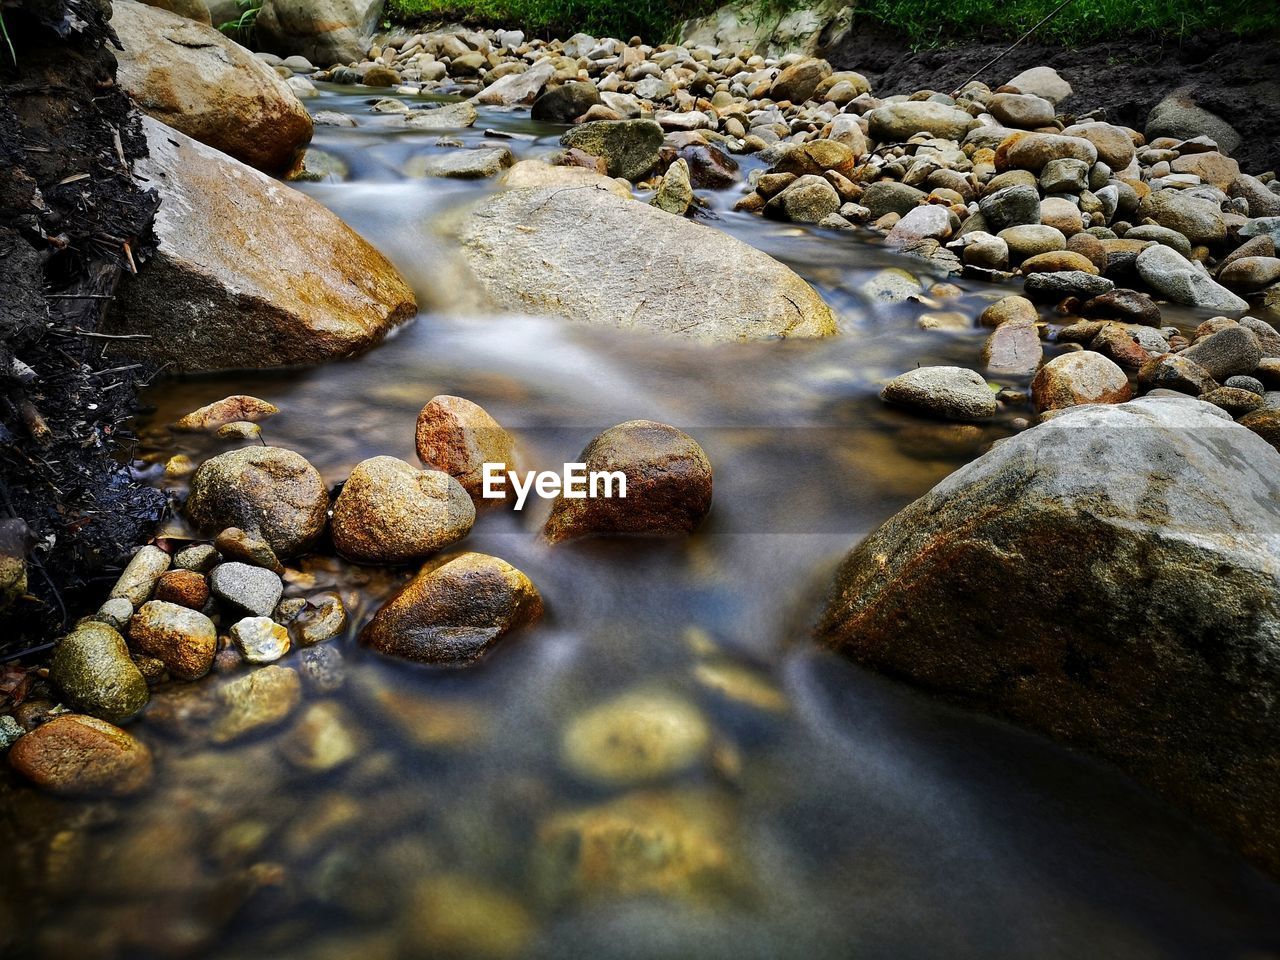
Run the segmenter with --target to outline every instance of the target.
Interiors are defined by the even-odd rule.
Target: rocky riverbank
[[[434,141],[403,164],[405,177],[493,186],[451,209],[442,242],[493,313],[550,315],[613,335],[658,336],[694,350],[803,350],[845,336],[849,320],[792,267],[716,227],[725,215],[838,245],[875,244],[930,278],[888,268],[857,292],[867,303],[930,302],[916,334],[942,344],[956,329],[991,331],[967,363],[898,368],[882,382],[883,415],[918,418],[921,438],[980,443],[984,422],[1010,434],[853,549],[840,570],[817,636],[859,662],[1106,758],[1198,817],[1268,872],[1280,869],[1274,692],[1276,468],[1280,468],[1280,188],[1273,173],[1237,161],[1248,134],[1183,95],[1163,100],[1135,127],[1079,100],[1069,73],[1041,66],[953,92],[876,89],[867,75],[814,57],[588,37],[530,41],[515,30],[394,35],[339,65],[245,51],[191,19],[121,0],[122,82],[148,117],[131,128],[130,170],[160,204],[151,235],[102,322],[112,363],[194,371],[318,364],[369,350],[417,312],[417,297],[391,261],[315,200],[277,180],[341,177],[341,159],[307,146],[315,129],[371,126]],[[482,495],[482,464],[518,465],[524,438],[472,401],[443,392],[397,426],[396,438],[327,479],[300,452],[265,441],[277,405],[244,393],[226,397],[153,431],[153,443],[198,435],[201,456],[170,455],[152,478],[174,494],[175,525],[139,550],[98,602],[75,610],[47,666],[6,671],[0,735],[22,780],[67,798],[144,797],[182,762],[153,732],[212,747],[253,749],[284,729],[283,762],[310,775],[357,767],[381,786],[380,755],[332,700],[305,705],[304,690],[332,694],[349,674],[346,639],[379,657],[465,673],[555,617],[553,592],[520,554],[468,548],[505,507]],[[537,841],[547,903],[589,898],[596,889],[717,903],[753,886],[705,794],[630,792],[541,817]],[[697,560],[696,533],[713,513],[714,465],[695,427],[618,417],[577,455],[591,469],[621,471],[632,494],[625,500],[556,499],[544,523],[513,535],[564,556],[582,539],[664,540],[681,562]],[[634,691],[611,695],[555,730],[562,767],[595,790],[665,785],[691,770],[736,783],[743,759],[685,697]],[[430,749],[465,736],[475,719],[421,703],[388,711],[390,723]],[[696,682],[770,716],[788,701],[751,671],[707,661]],[[526,114],[560,133],[556,150],[520,158],[519,133],[493,132],[471,148],[454,139],[496,113]],[[502,897],[498,956],[520,948],[531,925],[520,903]],[[318,82],[359,91],[363,114],[306,110]],[[994,293],[973,316],[942,309],[964,290]],[[745,585],[715,583],[716,606],[734,606]],[[254,862],[250,890],[273,886],[272,863]],[[487,901],[465,885],[420,896]],[[705,657],[716,645],[691,627],[686,644]],[[449,936],[421,918],[413,943]],[[373,587],[367,597],[338,587],[339,575]],[[626,852],[636,831],[650,831],[638,861]],[[333,417],[334,440],[357,423]],[[848,383],[825,370],[832,394]],[[10,601],[27,602],[14,575]]]

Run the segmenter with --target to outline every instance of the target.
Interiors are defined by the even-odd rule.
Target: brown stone
[[[124,47],[117,52],[119,82],[145,113],[195,139],[260,170],[275,174],[287,172],[312,136],[312,118],[287,84],[265,63],[214,28],[153,7],[135,3],[121,3],[115,7],[111,22]]]
[[[203,406],[179,419],[174,425],[175,430],[192,432],[215,431],[222,427],[235,422],[244,421],[255,423],[274,415],[279,412],[279,408],[273,404],[248,395],[233,395]]]
[[[217,646],[217,632],[212,621],[202,613],[177,604],[159,600],[144,603],[130,621],[129,636],[132,646],[145,654],[159,659],[174,677],[185,680],[194,680],[209,673]]]
[[[210,597],[208,583],[202,575],[193,571],[185,570],[172,570],[162,575],[157,584],[153,599],[180,605],[195,610],[201,610]]]
[[[416,431],[416,446],[419,459],[429,468],[447,473],[460,483],[477,507],[499,505],[504,501],[483,498],[483,466],[485,462],[503,464],[503,469],[515,469],[514,442],[509,434],[479,405],[460,397],[441,395],[433,398],[424,406],[418,417]]]
[[[1006,296],[987,307],[979,316],[979,324],[988,327],[997,327],[1002,324],[1013,321],[1036,322],[1040,317],[1034,304],[1026,298],[1019,296]]]
[[[1039,366],[1043,356],[1043,350],[1035,323],[1027,320],[1016,320],[1000,324],[987,339],[982,352],[982,359],[989,373],[998,376],[1023,377],[1032,375]]]
[[[1033,401],[1037,411],[1044,412],[1081,404],[1098,404],[1121,403],[1132,398],[1132,389],[1124,372],[1112,361],[1098,353],[1090,351],[1080,351],[1059,356],[1042,367],[1032,382]]]
[[[114,725],[88,716],[72,714],[57,717],[19,738],[9,751],[9,762],[16,771],[43,788],[53,793],[80,796],[128,796],[149,786],[153,776],[152,752],[142,742]]]
[[[1041,253],[1030,257],[1022,262],[1020,269],[1024,275],[1046,272],[1078,271],[1095,275],[1099,273],[1098,268],[1084,255],[1066,250]]]
[[[360,643],[381,653],[418,662],[460,666],[478,659],[510,631],[537,621],[543,612],[542,599],[533,583],[519,570],[500,559],[480,553],[465,553],[440,563],[428,564],[379,610],[360,636]]]
[[[626,496],[557,497],[543,533],[552,542],[597,535],[681,536],[693,533],[710,509],[712,498],[712,467],[703,450],[691,437],[672,426],[645,420],[634,420],[609,428],[590,441],[577,461],[585,464],[588,474],[595,471],[622,472],[626,478]]]

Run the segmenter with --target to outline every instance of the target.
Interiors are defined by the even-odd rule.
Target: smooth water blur
[[[456,209],[494,189],[490,183],[405,179],[399,171],[412,154],[436,150],[437,133],[408,132],[348,89],[328,88],[310,107],[356,114],[360,128],[317,127],[316,145],[348,166],[351,179],[301,185],[391,257],[417,290],[424,313],[370,355],[315,370],[212,376],[157,383],[146,398],[156,409],[141,425],[156,484],[165,458],[183,452],[198,460],[226,444],[163,429],[184,412],[234,392],[274,401],[284,412],[263,424],[266,442],[299,450],[335,485],[363,458],[387,453],[413,462],[416,412],[435,394],[460,394],[482,405],[517,437],[524,467],[559,468],[602,428],[636,417],[671,422],[699,440],[715,466],[715,503],[707,524],[689,542],[547,545],[536,536],[548,506],[482,514],[463,547],[499,555],[529,574],[547,600],[548,616],[474,668],[443,673],[385,661],[354,646],[354,630],[408,571],[362,570],[325,557],[307,564],[294,589],[337,587],[351,602],[354,623],[323,679],[308,673],[303,706],[329,702],[361,747],[355,760],[320,774],[288,759],[303,732],[291,722],[247,743],[218,749],[151,714],[132,728],[157,751],[157,787],[131,803],[71,803],[5,783],[0,835],[9,838],[3,913],[21,932],[21,956],[396,957],[816,957],[1259,958],[1280,952],[1278,888],[1126,778],[1039,738],[940,704],[811,648],[807,637],[835,560],[882,520],[1014,428],[1017,407],[983,428],[923,421],[884,408],[875,397],[881,380],[923,363],[976,365],[983,332],[920,330],[923,314],[972,316],[1003,291],[977,284],[937,285],[913,263],[853,236],[786,226],[730,211],[737,191],[712,194],[707,221],[786,261],[817,286],[839,313],[843,335],[826,341],[706,346],[483,310],[452,257],[445,226]],[[560,760],[563,729],[580,712],[630,690],[682,695],[702,707],[715,728],[709,756],[683,776],[629,789],[607,789],[576,778]],[[552,152],[559,130],[529,122],[527,113],[489,109],[459,141],[503,143],[525,158]],[[917,299],[890,305],[867,298],[860,287],[883,267],[914,271],[925,289]],[[199,698],[226,680],[212,678],[174,693]],[[536,135],[534,140],[493,140],[484,129]]]

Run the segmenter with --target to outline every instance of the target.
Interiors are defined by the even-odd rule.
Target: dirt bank
[[[146,150],[130,100],[114,83],[116,62],[111,50],[110,3],[93,0],[0,0],[0,10],[17,59],[0,43],[0,287],[5,291],[0,303],[0,521],[27,546],[28,591],[0,613],[0,656],[52,638],[93,598],[78,595],[84,587],[110,575],[145,533],[163,505],[161,494],[132,481],[125,468],[129,441],[124,424],[133,412],[136,382],[152,371],[105,360],[96,328],[120,275],[138,259],[157,202],[138,189],[128,164]]]
[[[1131,37],[1069,49],[1058,45],[1029,42],[1018,47],[979,78],[994,87],[1027,68],[1043,64],[1055,68],[1072,86],[1075,94],[1061,105],[1061,110],[1078,115],[1105,106],[1108,120],[1142,130],[1151,107],[1176,89],[1187,87],[1199,102],[1231,123],[1246,139],[1235,155],[1248,173],[1280,168],[1280,39],[1243,40],[1224,34],[1189,37],[1182,40]],[[942,48],[913,52],[903,38],[873,25],[860,25],[827,56],[836,69],[854,69],[869,77],[877,94],[909,93],[926,87],[949,93],[1009,45],[1009,41],[968,41]]]

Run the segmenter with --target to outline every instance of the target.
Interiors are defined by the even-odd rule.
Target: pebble
[[[561,757],[565,766],[579,777],[606,786],[629,786],[670,777],[705,759],[710,748],[711,736],[709,726],[699,710],[686,700],[667,693],[630,692],[588,710],[576,717],[568,724],[562,740]]]
[[[228,744],[242,739],[261,730],[281,723],[291,715],[301,699],[301,682],[297,671],[274,664],[257,669],[228,682],[217,691],[218,711],[209,733],[211,741],[216,744]]]
[[[341,635],[346,630],[348,623],[348,616],[346,608],[340,596],[334,592],[313,597],[309,605],[293,619],[289,626],[295,643],[302,647],[312,646]]]
[[[217,631],[211,620],[201,612],[170,602],[156,600],[144,603],[130,621],[129,638],[133,646],[142,653],[160,660],[175,678],[183,680],[196,680],[210,671],[217,646]]]
[[[1229,326],[1198,341],[1181,354],[1185,359],[1195,362],[1213,379],[1222,381],[1231,376],[1253,374],[1262,358],[1262,353],[1256,336],[1244,326]]]
[[[331,531],[335,548],[343,556],[357,562],[395,564],[415,561],[461,540],[471,529],[477,512],[470,496],[457,480],[444,471],[424,470],[392,457],[380,456],[363,461],[354,468],[334,504]]]
[[[147,545],[140,548],[131,559],[110,593],[111,598],[122,598],[128,600],[134,607],[138,607],[149,598],[162,574],[167,571],[171,563],[170,555],[156,546]]]
[[[154,594],[156,600],[170,602],[196,610],[201,610],[209,600],[210,591],[205,577],[193,571],[180,569],[169,571],[162,575],[157,583]]]
[[[478,508],[499,505],[504,501],[483,498],[483,467],[485,463],[501,464],[504,469],[516,469],[513,438],[482,407],[461,397],[440,395],[432,398],[418,414],[415,436],[417,455],[426,467],[449,474],[458,481]]]
[[[195,544],[180,551],[174,558],[174,566],[180,569],[193,571],[199,573],[208,573],[220,560],[218,552],[214,546],[207,544]]]
[[[1079,351],[1054,358],[1041,368],[1032,382],[1032,399],[1037,412],[1051,411],[1082,404],[1103,403],[1121,403],[1132,398],[1132,390],[1125,372],[1110,359],[1093,351]]]
[[[9,748],[8,759],[13,769],[42,788],[56,794],[76,796],[101,796],[122,797],[135,794],[149,787],[154,775],[152,754],[147,746],[123,730],[105,721],[89,716],[70,714],[56,717],[22,736]]]
[[[128,623],[134,612],[134,607],[130,601],[124,598],[112,598],[104,602],[99,608],[95,616],[100,621],[117,630],[123,629]]]
[[[181,431],[196,432],[213,432],[226,425],[236,422],[251,422],[255,423],[279,413],[279,408],[272,403],[247,395],[233,395],[204,406],[180,418],[174,425],[174,429]]]
[[[266,540],[236,527],[230,527],[218,533],[214,545],[217,553],[227,560],[240,562],[269,570],[279,575],[284,573],[284,567]]]
[[[243,618],[231,627],[231,637],[245,661],[257,664],[273,663],[281,658],[289,651],[291,644],[290,633],[286,627],[265,616]]]
[[[995,415],[998,407],[994,394],[982,376],[975,371],[953,366],[932,366],[918,368],[894,378],[885,385],[880,395],[883,401],[918,412],[951,420],[968,421],[985,419]]]
[[[285,759],[295,768],[316,773],[328,772],[339,768],[360,756],[362,751],[362,739],[358,734],[352,717],[341,705],[331,701],[321,701],[306,708],[293,726],[280,740],[280,750]]]
[[[110,625],[93,621],[85,621],[58,643],[50,664],[49,676],[69,703],[78,710],[113,723],[122,723],[136,716],[148,702],[150,695],[147,683],[131,659],[124,638]]]
[[[625,496],[567,497],[562,494],[556,497],[542,533],[552,543],[592,536],[680,537],[689,535],[701,525],[712,506],[713,470],[705,451],[692,437],[671,425],[645,420],[634,420],[613,426],[593,438],[575,461],[584,464],[588,474],[597,471],[620,472],[626,477]]]
[[[243,616],[269,617],[274,611],[283,591],[283,585],[279,576],[267,569],[238,562],[227,562],[215,567],[208,580],[214,597]]]

